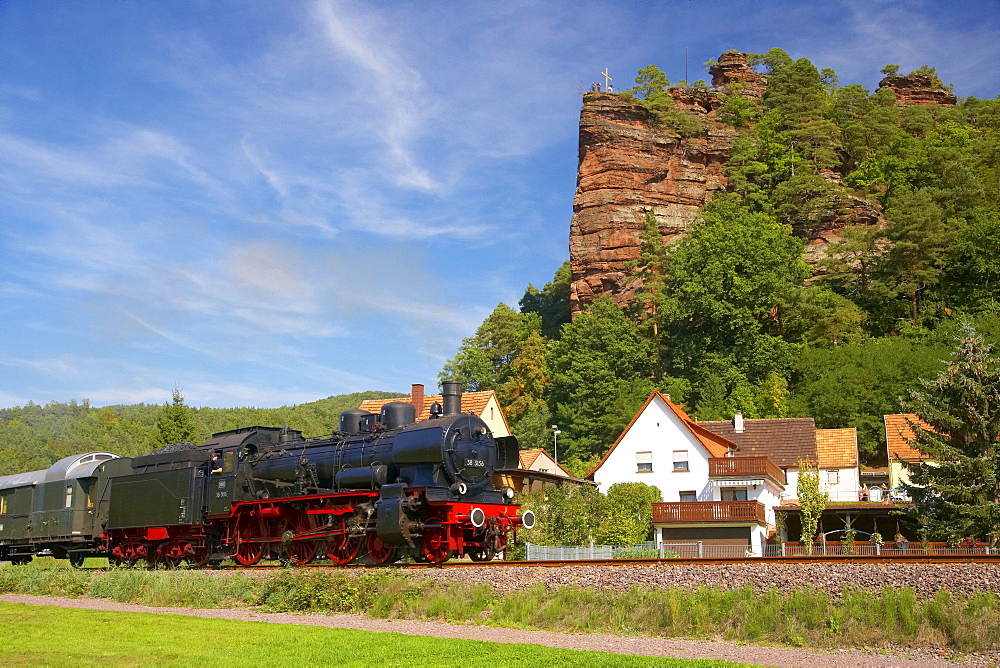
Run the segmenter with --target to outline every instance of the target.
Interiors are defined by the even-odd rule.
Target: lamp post
[[[553,432],[554,438],[554,447],[555,461],[558,465],[558,436],[561,432],[556,425],[552,425]]]

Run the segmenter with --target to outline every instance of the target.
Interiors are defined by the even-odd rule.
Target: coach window
[[[236,466],[236,450],[225,450],[223,457],[223,473],[230,473],[234,471]]]
[[[676,472],[685,472],[689,471],[689,467],[688,450],[679,450],[677,451],[673,451],[673,470]]]
[[[7,497],[4,495],[0,495],[0,515],[7,514]]]
[[[645,452],[636,452],[637,468],[637,472],[653,472],[652,458],[652,454],[649,450]]]
[[[72,508],[73,496],[73,485],[71,484],[66,485],[65,508]]]

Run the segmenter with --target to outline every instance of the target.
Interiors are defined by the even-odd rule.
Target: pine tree
[[[166,404],[158,411],[156,418],[156,425],[157,433],[155,437],[155,447],[162,447],[169,444],[186,441],[195,441],[197,432],[192,414],[192,409],[185,405],[180,389],[175,387],[172,393],[172,403]]]
[[[914,433],[911,445],[929,458],[929,462],[914,466],[910,476],[911,485],[905,485],[915,504],[907,512],[920,528],[923,537],[940,538],[953,542],[969,537],[989,540],[993,547],[1000,545],[1000,360],[991,355],[991,348],[969,325],[965,325],[956,350],[944,371],[934,381],[922,381],[923,391],[913,391],[906,407],[930,427],[911,422]]]

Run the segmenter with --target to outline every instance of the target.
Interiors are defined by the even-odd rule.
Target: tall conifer
[[[923,538],[938,538],[954,542],[968,537],[989,541],[994,548],[1000,543],[1000,363],[991,354],[991,348],[970,326],[965,325],[958,346],[946,368],[934,381],[922,381],[923,391],[914,391],[906,407],[930,427],[910,422],[915,435],[910,444],[929,458],[928,462],[913,466],[910,477],[912,484],[906,486],[914,501],[908,513],[920,528]]]

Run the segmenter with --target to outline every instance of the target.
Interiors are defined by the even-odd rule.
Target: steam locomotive
[[[502,553],[521,527],[532,528],[535,516],[529,511],[519,514],[513,490],[495,480],[495,471],[518,466],[518,447],[515,437],[494,437],[482,418],[461,412],[461,384],[444,382],[442,402],[431,407],[431,419],[416,423],[414,406],[404,402],[388,402],[378,415],[358,409],[341,412],[338,431],[327,437],[305,439],[301,432],[284,427],[250,427],[219,433],[203,444],[178,443],[136,458],[122,458],[104,451],[64,458],[46,470],[0,477],[0,559],[22,564],[45,552],[79,566],[87,556],[106,556],[114,563],[176,566],[184,562],[199,567],[229,559],[248,566],[268,557],[300,565],[322,557],[336,563],[389,564],[404,557],[435,563],[466,554],[473,560],[489,560]]]

